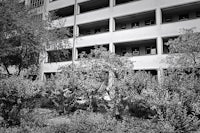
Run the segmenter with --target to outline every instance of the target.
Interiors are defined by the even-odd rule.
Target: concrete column
[[[45,81],[45,77],[43,71],[40,70],[40,73],[39,73],[39,78],[41,81]],[[41,66],[40,66],[41,67]],[[40,69],[41,69],[41,68]]]
[[[43,7],[44,11],[43,9],[43,15],[42,19],[44,20],[48,19],[48,17],[49,13],[48,15],[49,8],[48,10],[49,0],[46,1],[44,0],[44,9]]]
[[[156,44],[157,42],[157,54],[160,55],[163,53],[163,41],[161,37],[159,37],[161,36],[157,37]]]
[[[44,63],[48,62],[49,57],[47,52],[45,52],[45,58]]]
[[[115,31],[115,22],[114,18],[111,17],[109,20],[109,32],[111,32]]]
[[[115,45],[113,43],[109,43],[109,51],[113,53],[115,53]]]
[[[79,26],[77,24],[76,31],[76,36],[77,38],[80,34],[79,30]]]
[[[109,2],[110,7],[116,6],[115,5],[115,0],[109,0],[110,4]]]
[[[76,47],[75,52],[75,60],[79,59],[78,58],[78,49]]]
[[[45,81],[46,81],[46,77],[43,71],[41,72],[40,73],[40,80]]]
[[[162,24],[162,12],[160,8],[157,8],[156,11],[156,24],[158,25]]]
[[[164,73],[162,68],[159,68],[158,71],[158,82],[161,86],[162,82],[162,78]]]
[[[80,6],[81,5],[77,4],[77,14],[80,14]]]
[[[113,17],[110,17],[109,22],[109,31],[112,35],[113,31],[115,31],[115,21]],[[115,46],[112,41],[111,43],[110,41],[109,46],[109,50],[111,53],[115,53]],[[113,1],[115,0],[111,0]]]

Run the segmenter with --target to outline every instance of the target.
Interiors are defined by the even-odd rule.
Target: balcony
[[[67,62],[57,62],[47,63],[43,64],[41,68],[45,74],[46,73],[59,72],[61,67],[68,65],[69,65],[73,62],[69,61],[65,61]]]
[[[49,2],[52,2],[57,1],[59,0],[49,0]]]
[[[153,70],[161,68],[166,68],[170,66],[165,62],[164,62],[166,58],[168,55],[164,54],[166,55],[160,55],[144,56],[137,56],[129,57],[129,60],[132,61],[133,61],[134,65],[133,69],[136,70],[145,70],[143,69],[149,70]],[[59,68],[64,66],[69,65],[73,62],[69,61],[65,61],[67,62],[58,62],[46,63],[42,65],[42,69],[44,73],[53,72],[59,72]]]
[[[79,4],[80,8],[80,13],[83,13],[91,11],[96,10],[107,7],[109,7],[109,0],[91,0],[89,1],[83,2]]]
[[[98,45],[94,46],[84,47],[77,48],[78,52],[78,58],[83,57],[87,57],[87,55],[91,53],[91,51],[95,49],[97,47],[102,47],[106,49],[108,52],[109,48],[109,45],[108,44],[106,45]]]
[[[162,38],[163,40],[163,54],[167,54],[171,51],[169,51],[169,47],[166,43],[171,40],[173,40],[177,38],[177,36],[172,36],[174,37],[168,37]]]
[[[170,7],[162,9],[162,23],[169,23],[173,22],[184,21],[192,19],[200,18],[200,2],[196,2],[192,3],[183,5]]]
[[[48,73],[44,73],[45,79],[47,81],[51,80],[51,78],[53,78],[56,74],[56,72],[46,72]]]
[[[160,28],[161,28],[161,35],[164,36],[176,36],[181,34],[181,29],[188,29],[195,28],[195,31],[200,32],[200,26],[199,28],[200,18],[196,19],[194,19],[186,21],[181,21],[170,23],[166,23],[162,24]]]
[[[101,20],[103,21],[98,21],[89,23],[83,24],[78,25],[79,29],[79,36],[91,35],[95,34],[104,33],[109,31],[109,20]]]
[[[117,5],[126,3],[131,2],[140,1],[138,0],[115,0],[115,4]]]
[[[151,76],[155,77],[159,74],[158,73],[156,69],[145,69],[143,70],[135,70],[136,73],[140,71],[142,72],[146,72],[146,73],[151,75]]]
[[[48,63],[61,62],[71,61],[72,59],[72,50],[70,49],[64,49],[60,50],[57,50],[47,51],[48,57]]]
[[[137,70],[152,69],[167,68],[169,67],[169,65],[166,61],[166,58],[169,56],[166,54],[162,54],[164,55],[159,55],[143,56],[137,56],[129,57],[129,60],[133,62],[134,62],[134,66],[133,69]]]
[[[40,7],[44,5],[44,0],[30,0],[30,4],[31,8],[36,8]]]
[[[73,26],[69,26],[71,27],[66,27],[58,28],[51,30],[50,29],[50,34],[51,32],[53,37],[51,38],[61,39],[65,39],[74,37],[73,36]]]
[[[134,56],[149,55],[153,55],[157,54],[156,41],[157,40],[154,39],[150,40],[146,40],[138,41],[130,42],[116,43],[115,46],[115,50],[116,54],[117,54],[121,56],[130,56],[130,57]]]
[[[72,6],[69,6],[62,8],[50,11],[49,13],[51,14],[52,18],[52,20],[54,20],[66,17],[74,15],[74,5],[70,5]]]
[[[155,25],[156,21],[155,20],[155,11],[147,11],[149,12],[145,12],[129,15],[115,18],[115,31],[129,29],[137,28],[146,26]]]

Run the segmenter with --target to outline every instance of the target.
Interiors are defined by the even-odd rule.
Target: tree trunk
[[[8,69],[8,67],[4,62],[3,64],[4,66],[8,75],[11,75]]]
[[[21,71],[21,66],[22,66],[20,62],[20,65],[18,67],[18,72],[17,76],[19,76]]]

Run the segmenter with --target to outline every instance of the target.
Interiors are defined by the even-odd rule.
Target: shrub
[[[171,125],[176,132],[190,132],[199,131],[200,127],[200,122],[198,110],[199,110],[199,106],[194,106],[199,100],[199,92],[197,91],[199,87],[197,85],[199,84],[199,80],[195,75],[194,73],[189,73],[189,74],[184,71],[180,70],[173,70],[168,72],[168,74],[163,77],[163,81],[161,86],[159,90],[155,91],[155,96],[150,100],[153,105],[155,106],[160,121],[166,122]]]
[[[110,112],[112,116],[118,115],[126,114],[127,110],[135,116],[140,116],[135,113],[141,113],[140,117],[147,118],[155,113],[148,104],[147,99],[153,94],[150,94],[153,89],[158,88],[158,84],[155,78],[149,74],[145,72],[140,71],[136,73],[136,72],[129,68],[133,68],[133,64],[126,58],[122,58],[101,48],[97,48],[88,55],[86,56],[89,58],[81,58],[79,63],[75,65],[72,70],[72,66],[68,66],[61,68],[61,72],[49,81],[48,81],[46,85],[46,89],[49,93],[49,97],[60,112],[65,114],[68,113],[73,112],[78,109],[82,109],[95,112],[99,111],[104,112]],[[133,106],[138,109],[138,112],[134,112]],[[79,104],[79,103],[84,101],[84,104]],[[108,99],[105,100],[106,95]]]
[[[139,119],[137,118],[132,117],[132,118],[127,117],[122,121],[118,121],[114,118],[107,114],[101,115],[103,114],[98,113],[94,113],[85,111],[77,111],[70,117],[71,121],[69,124],[60,125],[52,126],[48,128],[48,132],[55,133],[75,133],[79,132],[84,133],[134,133],[153,133],[162,132],[160,133],[169,132],[167,133],[173,132],[173,127],[172,127],[168,124],[163,122],[155,123],[150,120]]]
[[[41,90],[41,85],[43,84],[37,81],[33,82],[29,80],[25,79],[21,77],[17,77],[13,76],[14,77],[11,77],[0,80],[0,116],[3,117],[5,123],[3,124],[14,125],[19,125],[20,123],[20,110],[23,108],[29,108],[26,103],[28,103],[27,101],[31,98],[38,94]]]

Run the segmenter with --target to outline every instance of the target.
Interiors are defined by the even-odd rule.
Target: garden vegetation
[[[39,53],[44,49],[40,44],[44,42],[49,41],[46,37],[40,38],[39,29],[29,26],[24,19],[23,23],[18,23],[20,19],[16,19],[16,16],[23,18],[25,15],[20,14],[21,10],[19,10],[17,15],[12,16],[11,8],[7,8],[8,17],[0,12],[0,25],[1,31],[0,46],[2,51],[0,54],[0,62],[7,72],[7,75],[1,75],[0,84],[0,133],[196,133],[200,132],[200,81],[199,66],[200,34],[191,30],[187,30],[177,38],[168,42],[170,52],[167,58],[170,67],[165,70],[160,80],[156,77],[144,71],[134,71],[134,63],[129,60],[129,57],[120,57],[102,47],[98,47],[92,50],[90,54],[81,53],[80,58],[75,65],[69,65],[60,68],[60,72],[51,76],[51,78],[44,82],[37,78],[30,78],[29,76],[33,71],[34,67],[34,75],[37,75],[38,62],[30,62],[29,53]],[[14,48],[9,38],[13,39],[17,35],[22,40],[22,44]],[[15,74],[11,74],[8,69],[9,65],[14,65],[18,66],[18,72]],[[4,11],[5,7],[11,7],[5,0],[0,5],[0,11]],[[41,35],[47,35],[48,32],[45,28],[41,31]],[[17,62],[13,62],[13,55],[19,57]],[[11,6],[15,7],[17,3]],[[2,20],[8,20],[9,22]]]

